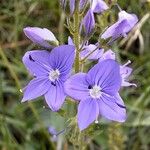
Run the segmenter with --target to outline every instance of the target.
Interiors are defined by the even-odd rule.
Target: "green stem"
[[[80,45],[80,40],[79,27],[80,23],[79,8],[79,0],[76,0],[76,4],[74,16],[74,32],[75,30],[73,37],[76,49],[76,53],[75,64],[75,73],[79,72],[80,68],[79,70],[80,66],[80,59],[79,55]]]

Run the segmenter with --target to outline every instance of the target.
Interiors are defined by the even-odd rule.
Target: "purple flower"
[[[127,82],[128,78],[132,72],[132,68],[128,67],[127,64],[128,66],[131,62],[132,61],[128,61],[126,64],[122,65],[120,65],[120,72],[122,83],[121,81],[121,86],[126,86],[124,87],[131,86],[135,86],[137,85],[133,83],[129,83],[128,80]],[[109,59],[115,60],[116,58],[115,53],[111,50],[109,50],[105,52],[102,56],[101,58],[100,56],[99,63],[104,60]]]
[[[91,9],[89,9],[82,21],[80,29],[81,30],[81,34],[83,34],[83,36],[90,37],[88,36],[92,36],[90,35],[94,32],[95,24],[95,20],[93,12]]]
[[[83,130],[89,126],[89,125],[96,120],[97,123],[97,120],[100,115],[107,118],[107,119],[116,121],[120,122],[124,122],[126,119],[126,111],[125,106],[121,98],[118,93],[121,85],[121,81],[120,70],[119,64],[113,60],[109,59],[107,59],[95,65],[87,74],[85,73],[79,73],[74,75],[65,82],[65,92],[71,97],[76,100],[80,101],[78,108],[78,113],[77,115],[78,123],[80,130]]]
[[[102,0],[93,0],[92,2],[91,9],[92,9],[94,13],[101,13],[109,8],[106,3]]]
[[[122,12],[119,12],[119,18],[117,22],[111,26],[102,34],[101,38],[105,39],[110,38],[111,38],[111,41],[109,42],[112,42],[118,38],[124,36],[122,37],[126,37],[126,35],[135,25],[138,21],[138,19],[136,15],[134,14],[130,14],[124,11],[120,11]]]
[[[41,29],[43,28],[33,27],[26,27],[25,29],[24,27],[24,32],[25,34],[30,40],[39,45],[46,48],[52,48],[54,46],[58,46],[59,44],[58,40],[56,38],[52,32],[45,28]]]
[[[93,44],[89,44],[91,45],[84,46],[83,50],[80,52],[80,58],[83,59],[87,56],[89,55],[87,54],[90,54],[93,50],[94,52],[86,59],[92,60],[99,59],[102,55],[104,51],[104,49],[98,49],[100,48],[97,49],[97,46]],[[95,50],[96,48],[97,50]]]
[[[43,51],[38,50],[30,51],[25,54],[23,58],[23,62],[28,70],[33,74],[35,78],[32,80],[30,82],[25,88],[23,92],[24,92],[24,95],[22,101],[23,102],[34,99],[40,96],[44,95],[45,97],[46,102],[50,108],[54,111],[55,111],[59,110],[63,103],[65,99],[66,95],[64,92],[64,83],[67,79],[69,77],[70,73],[74,60],[75,51],[73,46],[65,45],[54,48],[50,54],[48,51],[42,50]]]

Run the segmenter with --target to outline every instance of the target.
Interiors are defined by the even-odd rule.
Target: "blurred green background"
[[[54,149],[63,150],[71,150],[72,148],[71,143],[62,136],[64,135],[59,136],[57,142],[53,142],[51,136],[48,132],[47,128],[50,126],[54,126],[59,131],[65,128],[66,124],[64,119],[56,113],[54,113],[47,109],[42,108],[45,106],[43,96],[37,100],[30,103],[21,103],[22,94],[19,90],[26,85],[31,78],[28,74],[21,60],[25,52],[29,50],[38,48],[26,38],[23,32],[23,28],[27,26],[32,26],[45,27],[51,30],[62,43],[65,43],[69,34],[67,29],[63,27],[64,21],[64,15],[60,9],[58,0],[1,0],[0,3],[0,150],[56,150]],[[140,21],[135,32],[132,32],[131,36],[126,39],[120,40],[113,45],[113,49],[115,49],[118,55],[118,59],[123,63],[130,59],[133,63],[131,65],[134,70],[130,79],[135,82],[138,86],[137,88],[132,87],[122,89],[121,94],[127,107],[128,117],[126,123],[119,125],[121,124],[110,123],[105,121],[100,123],[100,134],[94,137],[93,141],[89,144],[88,149],[91,150],[150,150],[150,16],[150,0],[118,0],[118,2],[123,9],[129,12],[135,13],[138,17]],[[98,37],[98,33],[105,27],[116,20],[118,11],[116,7],[113,7],[111,11],[101,16],[97,16],[98,26],[103,28],[97,28],[97,36],[93,37],[95,41]],[[72,105],[66,102],[65,102],[65,105]]]

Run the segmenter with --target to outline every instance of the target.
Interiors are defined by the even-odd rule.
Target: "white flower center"
[[[58,80],[60,73],[58,69],[50,71],[49,75],[49,79],[53,82],[56,80]]]
[[[98,98],[100,98],[101,94],[102,94],[101,89],[99,86],[95,85],[88,91],[90,92],[90,96],[95,99]]]

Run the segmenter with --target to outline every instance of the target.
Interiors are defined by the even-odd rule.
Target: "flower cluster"
[[[123,65],[121,65],[117,62],[115,54],[111,49],[106,49],[102,48],[99,41],[102,39],[108,41],[107,44],[111,43],[121,37],[126,37],[127,33],[133,28],[138,21],[136,15],[127,13],[123,10],[120,11],[118,15],[118,21],[105,30],[96,44],[89,43],[89,40],[94,32],[95,26],[95,14],[100,15],[110,7],[102,0],[61,0],[61,5],[64,11],[71,17],[77,13],[82,14],[82,18],[78,25],[79,27],[78,32],[78,37],[82,37],[79,44],[79,49],[77,49],[75,42],[70,36],[68,39],[68,45],[59,45],[59,42],[52,32],[45,28],[29,27],[24,28],[25,35],[33,42],[44,48],[46,50],[34,50],[26,52],[23,58],[23,63],[33,77],[33,78],[23,90],[24,95],[23,96],[22,102],[32,100],[40,96],[44,95],[46,103],[52,111],[58,111],[62,106],[67,96],[71,97],[71,99],[79,102],[77,117],[79,129],[82,130],[86,129],[94,120],[97,124],[99,117],[104,117],[110,120],[121,122],[126,121],[126,108],[124,103],[119,94],[120,88],[123,86],[136,86],[136,84],[128,82],[128,78],[132,71],[133,70],[129,67],[130,61]],[[74,63],[77,59],[77,55],[79,52],[79,64],[84,65],[85,60],[90,61],[96,60],[97,64],[95,65],[86,73],[81,69],[72,76],[71,73]]]

